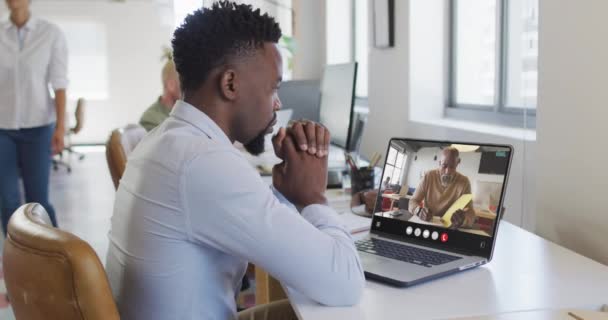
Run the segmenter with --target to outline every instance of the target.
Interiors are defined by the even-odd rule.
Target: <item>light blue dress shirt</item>
[[[237,316],[235,299],[248,261],[260,266],[283,283],[320,303],[334,306],[355,304],[360,297],[365,281],[360,261],[351,236],[345,229],[334,210],[324,205],[310,205],[299,213],[285,198],[268,186],[240,152],[235,148],[222,130],[204,113],[182,101],[178,101],[169,118],[145,137],[129,157],[127,167],[117,192],[109,237],[110,242],[106,266],[110,282],[122,319],[233,319]]]

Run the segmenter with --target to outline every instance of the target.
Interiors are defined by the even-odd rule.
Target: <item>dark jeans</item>
[[[0,129],[0,207],[3,231],[6,236],[8,222],[11,216],[21,204],[21,198],[19,184],[19,177],[22,176],[26,202],[36,202],[41,204],[47,211],[54,226],[57,226],[54,209],[49,202],[49,180],[51,161],[51,140],[54,130],[54,124],[33,128],[14,130],[8,130]]]

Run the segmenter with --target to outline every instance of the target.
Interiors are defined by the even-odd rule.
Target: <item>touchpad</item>
[[[376,266],[391,262],[393,261],[389,259],[379,256],[367,254],[360,254],[361,258],[362,265],[367,269],[367,268]]]

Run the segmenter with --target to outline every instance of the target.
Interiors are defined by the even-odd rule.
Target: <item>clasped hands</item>
[[[291,122],[287,128],[280,128],[278,132],[272,139],[275,155],[283,161],[273,167],[273,186],[298,208],[304,208],[309,205],[316,204],[326,204],[325,192],[327,184],[327,157],[329,150],[330,133],[325,127],[313,121],[301,120]]]

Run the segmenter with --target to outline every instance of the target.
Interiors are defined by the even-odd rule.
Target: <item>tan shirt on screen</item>
[[[424,199],[424,207],[428,209],[434,216],[443,216],[453,203],[463,195],[472,193],[469,179],[456,171],[454,179],[446,188],[441,184],[440,173],[440,169],[435,169],[427,172],[420,183],[409,202],[409,211],[413,212],[416,207],[421,206],[421,203]],[[475,221],[475,215],[471,201],[466,207],[467,209],[463,227],[471,227]]]

